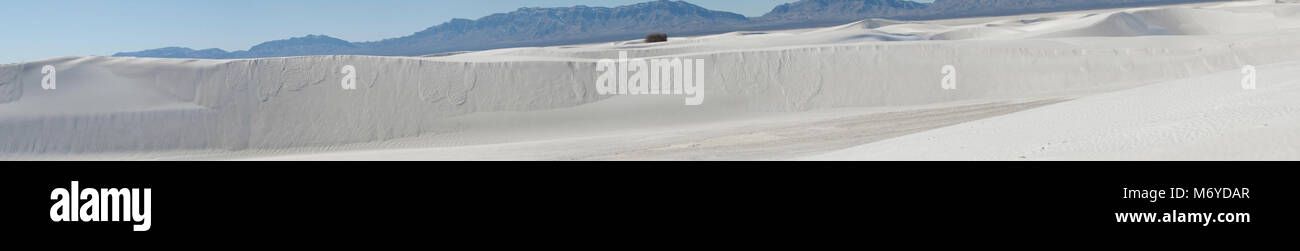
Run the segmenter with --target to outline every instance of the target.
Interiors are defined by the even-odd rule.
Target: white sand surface
[[[323,56],[237,60],[195,60],[95,57],[67,57],[0,66],[0,160],[189,160],[800,160],[921,160],[1300,159],[1300,100],[1300,5],[1250,1],[911,22],[872,19],[834,27],[772,31],[745,31],[706,36],[674,38],[665,43],[624,42],[503,49],[421,57]],[[634,57],[704,59],[705,104],[684,107],[683,96],[599,96],[595,87],[597,60],[617,58],[621,50]],[[1257,65],[1258,89],[1243,90],[1240,84],[1243,65]],[[358,69],[358,89],[345,90],[339,86],[344,64]],[[951,65],[958,70],[956,90],[941,89],[941,67]],[[57,67],[58,89],[41,89],[42,66]]]
[[[807,158],[813,160],[1194,160],[1300,160],[1300,97],[1300,60],[1257,67],[1261,74],[1257,89],[1245,90],[1240,87],[1241,73],[1233,71],[1155,84],[1117,92],[1095,95],[1013,114],[980,120],[876,142]]]

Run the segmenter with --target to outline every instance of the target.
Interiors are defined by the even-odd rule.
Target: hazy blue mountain
[[[1042,12],[1127,7],[1164,4],[1218,1],[1223,0],[936,0],[922,18],[926,19],[1010,15]]]
[[[922,13],[930,5],[906,0],[801,0],[796,2],[779,5],[770,12],[757,19],[758,22],[774,24],[797,24],[801,26],[831,25],[848,23],[867,18],[906,19]]]
[[[841,24],[869,18],[880,18],[906,20],[919,20],[1008,15],[1073,10],[1095,9],[1178,3],[1218,1],[1222,0],[937,0],[929,4],[903,0],[801,0],[796,2],[781,5],[754,21],[766,24],[784,24],[789,27],[808,27]]]
[[[241,58],[281,57],[290,56],[324,55],[343,54],[354,54],[362,52],[356,44],[343,40],[321,35],[309,35],[303,37],[267,42],[257,45],[246,51],[229,52],[219,49],[194,50],[189,48],[171,47],[134,52],[126,52],[114,54],[113,56],[147,57],[166,58],[197,58],[218,59]]]
[[[273,41],[264,43],[254,46],[247,51],[241,51],[233,52],[237,58],[262,57],[273,57],[296,56],[314,55],[347,54],[361,52],[359,46],[353,43],[344,40],[322,35],[308,35],[310,36]]]
[[[478,50],[522,46],[538,46],[600,41],[622,40],[642,37],[652,32],[664,32],[676,35],[703,34],[725,32],[748,23],[749,19],[739,14],[710,10],[682,1],[660,0],[612,8],[580,6],[564,8],[522,8],[509,13],[494,14],[475,20],[455,19],[408,36],[372,42],[353,43],[326,36],[311,36],[268,42],[255,46],[247,51],[226,52],[216,49],[196,51],[185,48],[168,48],[115,54],[114,56],[184,58],[209,58],[216,59],[341,54],[416,56],[451,51]]]
[[[652,32],[665,32],[673,34],[699,34],[726,31],[749,21],[745,16],[733,13],[709,10],[687,2],[662,0],[612,8],[580,6],[565,8],[522,8],[510,13],[494,14],[475,20],[458,19],[421,31],[409,36],[361,44],[372,49],[370,53],[377,55],[419,55],[450,51],[473,50],[520,46],[564,44],[578,42],[619,40],[642,37]]]
[[[189,48],[175,47],[167,47],[165,48],[154,49],[135,52],[127,52],[114,54],[113,56],[142,57],[171,58],[199,58],[220,59],[230,57],[230,52],[219,49],[194,50]]]
[[[825,26],[842,24],[868,18],[916,20],[1018,14],[1054,11],[1120,7],[1175,3],[1217,1],[1223,0],[938,0],[929,4],[903,0],[802,0],[778,6],[761,17],[749,18],[734,13],[710,10],[682,1],[660,0],[612,8],[580,6],[561,8],[522,8],[512,12],[489,15],[476,20],[455,19],[408,36],[377,41],[356,43],[321,35],[314,35],[262,43],[244,51],[227,52],[219,49],[195,50],[177,47],[119,53],[113,56],[221,59],[346,54],[351,55],[414,56],[447,52],[527,46],[541,46],[638,39],[655,32],[663,32],[673,36],[709,34],[734,31]]]

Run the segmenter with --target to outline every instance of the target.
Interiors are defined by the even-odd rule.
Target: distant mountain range
[[[879,18],[903,20],[921,20],[1010,15],[1061,11],[1127,7],[1199,2],[1226,1],[1224,0],[937,0],[932,3],[922,3],[905,0],[802,0],[778,6],[768,13],[753,20],[761,26],[771,26],[780,25],[798,27],[811,27],[844,24],[868,18]]]
[[[351,42],[323,35],[316,35],[266,42],[244,51],[229,52],[218,49],[195,50],[187,48],[174,47],[113,54],[120,57],[188,58],[221,59],[324,55],[418,56],[438,53],[526,46],[542,46],[637,39],[655,31],[677,36],[723,33],[732,31],[813,27],[842,24],[868,18],[881,18],[905,20],[917,20],[1006,15],[1057,11],[1138,6],[1178,3],[1220,1],[1224,0],[938,0],[933,3],[922,3],[905,0],[803,0],[778,6],[764,16],[752,18],[729,12],[711,10],[682,1],[659,0],[614,8],[579,6],[564,8],[522,8],[512,12],[495,14],[475,20],[455,19],[408,36],[369,42]]]

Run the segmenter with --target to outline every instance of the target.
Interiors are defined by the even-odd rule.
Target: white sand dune
[[[1296,95],[1300,66],[1300,5],[1253,1],[914,22],[873,19],[827,28],[744,32],[682,38],[651,44],[634,41],[549,47],[517,48],[416,57],[325,56],[236,60],[192,60],[96,57],[68,57],[0,66],[0,159],[261,159],[284,160],[509,160],[958,159],[1300,159]],[[706,60],[704,106],[682,106],[682,96],[608,96],[595,93],[596,61],[616,58],[621,50],[635,57],[679,57]],[[1244,91],[1239,84],[1243,65],[1258,65],[1259,89]],[[941,67],[954,65],[959,80],[957,90],[940,89]],[[58,68],[58,89],[41,89],[41,68],[47,64]],[[358,89],[345,90],[339,86],[344,64],[358,69]]]
[[[1239,85],[1242,75],[1238,72],[1228,72],[1166,82],[1122,91],[1091,96],[1027,111],[899,137],[808,158],[814,160],[1089,160],[1096,159],[1119,160],[1295,160],[1300,157],[1300,97],[1300,60],[1258,67],[1258,72],[1264,72],[1256,90],[1244,90]]]

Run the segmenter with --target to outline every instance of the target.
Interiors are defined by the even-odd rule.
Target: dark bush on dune
[[[647,43],[666,42],[668,39],[668,35],[664,33],[652,33],[645,38],[645,42]]]

